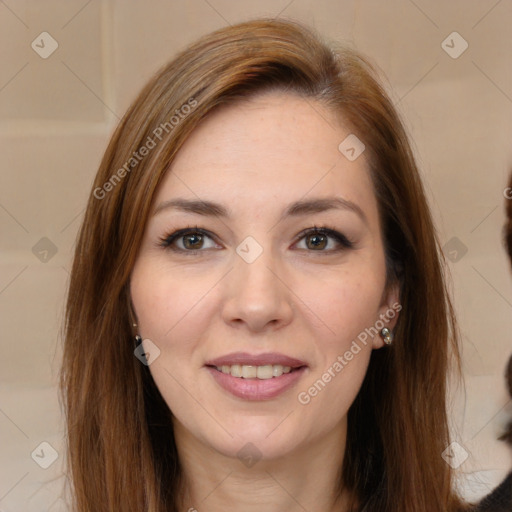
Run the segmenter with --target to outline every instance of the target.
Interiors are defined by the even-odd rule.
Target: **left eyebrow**
[[[283,213],[280,220],[285,220],[283,219],[289,216],[298,216],[327,211],[332,209],[345,210],[351,211],[356,214],[368,225],[368,221],[364,212],[356,203],[340,197],[328,197],[326,198],[318,198],[307,200],[303,200],[297,201],[289,205]]]

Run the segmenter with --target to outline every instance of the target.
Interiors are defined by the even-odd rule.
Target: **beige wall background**
[[[389,89],[411,133],[453,279],[453,291],[463,336],[465,389],[453,390],[454,447],[449,462],[458,468],[462,490],[470,498],[480,497],[501,480],[512,465],[511,452],[498,440],[512,407],[505,390],[504,367],[512,349],[512,285],[510,269],[502,245],[506,180],[512,162],[512,68],[510,64],[512,3],[500,0],[388,0],[258,0],[180,0],[143,2],[132,0],[1,0],[0,5],[0,223],[1,235],[0,312],[1,317],[0,400],[0,512],[39,511],[61,512],[67,510],[63,489],[64,429],[56,389],[60,357],[59,332],[73,246],[94,175],[112,130],[136,93],[151,75],[180,49],[208,31],[256,16],[290,17],[308,23],[332,40],[344,42],[367,54],[386,73]]]

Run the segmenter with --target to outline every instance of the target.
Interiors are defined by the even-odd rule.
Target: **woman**
[[[455,320],[444,282],[439,245],[414,159],[399,117],[366,61],[351,50],[332,51],[306,28],[291,22],[258,19],[211,33],[181,53],[148,83],[128,111],[113,136],[97,174],[77,243],[70,285],[61,386],[67,415],[70,469],[77,511],[239,510],[408,511],[465,511],[465,506],[452,490],[452,470],[443,457],[449,441],[445,396],[447,375],[452,359],[460,369]]]

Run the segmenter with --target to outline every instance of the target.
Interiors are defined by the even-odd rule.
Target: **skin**
[[[149,369],[174,417],[175,437],[185,477],[181,508],[214,511],[235,508],[246,511],[346,511],[348,494],[335,499],[338,472],[344,457],[348,410],[362,385],[372,350],[383,347],[383,338],[374,335],[335,377],[305,406],[298,402],[297,393],[306,391],[346,351],[361,332],[372,325],[399,300],[397,286],[385,287],[385,260],[377,205],[364,154],[351,163],[338,149],[338,145],[352,132],[323,105],[289,93],[271,92],[229,105],[215,112],[194,131],[183,146],[157,192],[153,212],[164,202],[179,197],[219,202],[232,213],[229,219],[163,208],[150,218],[131,278],[131,295],[141,337],[152,341],[161,351]],[[252,401],[234,397],[219,386],[204,365],[205,361],[237,351],[252,353],[277,352],[303,360],[309,366],[295,386],[269,401]],[[293,201],[336,196],[352,202],[362,211],[365,220],[351,209],[333,209],[279,220],[283,211]],[[311,235],[297,239],[302,230],[326,224],[352,240],[353,248],[344,248],[332,237],[321,237],[318,249]],[[197,226],[212,234],[199,242],[189,235],[174,242],[180,253],[159,244],[175,230]],[[254,262],[248,264],[235,250],[248,235],[254,238],[264,251]],[[236,455],[250,441],[262,460],[247,468]],[[199,252],[185,254],[187,242]],[[392,329],[399,314],[385,325]]]

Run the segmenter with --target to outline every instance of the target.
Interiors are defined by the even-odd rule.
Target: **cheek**
[[[346,411],[355,398],[364,379],[372,351],[372,340],[378,333],[375,325],[379,318],[378,314],[384,285],[383,275],[372,268],[353,267],[349,270],[344,270],[334,278],[322,280],[312,290],[310,280],[301,290],[301,297],[310,297],[302,311],[312,319],[305,324],[310,331],[310,338],[316,342],[317,363],[304,387],[300,390],[303,394],[296,397],[302,405],[314,404],[309,411],[324,408],[322,414],[333,419]]]
[[[161,269],[159,265],[153,265],[149,262],[142,260],[135,265],[131,279],[131,296],[138,322],[140,333],[143,338],[150,338],[156,343],[168,345],[179,339],[181,345],[186,344],[187,335],[186,329],[197,325],[198,319],[197,313],[208,289],[212,286],[205,279],[199,280],[187,274],[166,271]]]
[[[179,413],[187,410],[190,405],[190,400],[184,389],[190,388],[190,380],[195,371],[183,362],[191,362],[198,341],[197,332],[202,327],[197,316],[198,304],[205,291],[183,276],[169,271],[165,272],[160,265],[147,258],[138,260],[132,272],[130,286],[131,297],[137,320],[139,333],[144,340],[150,340],[159,349],[159,354],[150,365],[149,369],[155,383],[171,410]]]
[[[313,320],[309,324],[322,329],[326,335],[322,337],[324,346],[332,350],[342,350],[361,334],[363,339],[368,329],[374,326],[378,318],[378,314],[381,304],[384,281],[380,274],[361,269],[361,271],[342,271],[338,277],[327,280],[313,290],[310,285],[302,290],[301,296],[309,298],[305,302],[311,313],[309,314]]]
[[[372,340],[376,333],[373,329],[379,304],[378,297],[370,289],[357,285],[353,290],[346,288],[342,291],[336,290],[330,298],[326,296],[324,302],[316,303],[317,310],[322,312],[322,321],[328,328],[322,327],[323,337],[316,329],[316,345],[317,363],[311,370],[311,374],[298,391],[297,400],[304,408],[303,413],[310,417],[321,417],[323,426],[327,429],[332,428],[348,411],[359,391],[366,374],[372,351]]]

